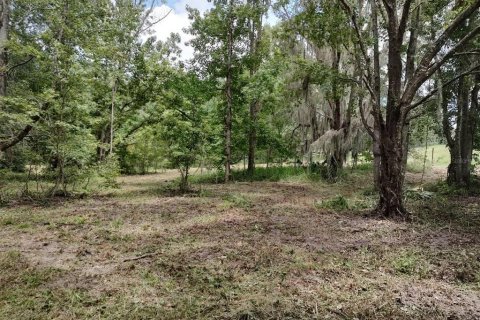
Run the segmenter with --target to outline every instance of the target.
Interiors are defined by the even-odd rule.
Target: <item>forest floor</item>
[[[166,187],[176,176],[175,172],[143,176],[122,177],[120,190],[89,198],[69,200],[61,199],[44,204],[14,204],[0,209],[0,319],[347,319],[480,319],[480,208],[478,198],[466,196],[443,196],[413,190],[407,202],[415,218],[411,223],[373,218],[366,215],[366,208],[375,202],[370,173],[359,170],[348,174],[336,184],[302,181],[246,182],[194,185],[198,192],[183,196],[172,193]],[[440,180],[443,171],[435,168],[427,175],[426,181]],[[408,174],[409,188],[415,187],[421,179],[421,174]]]

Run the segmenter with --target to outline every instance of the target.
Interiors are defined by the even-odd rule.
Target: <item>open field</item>
[[[330,319],[480,319],[480,208],[477,198],[418,194],[408,199],[409,207],[414,213],[414,223],[379,220],[365,215],[366,208],[374,204],[370,173],[358,169],[335,184],[294,180],[194,185],[198,192],[183,196],[176,195],[165,188],[176,176],[175,172],[143,176],[122,177],[119,190],[87,199],[59,200],[42,205],[17,203],[0,209],[0,319]],[[441,177],[443,171],[433,169],[426,178],[431,182]],[[419,182],[419,174],[408,174],[410,188]]]

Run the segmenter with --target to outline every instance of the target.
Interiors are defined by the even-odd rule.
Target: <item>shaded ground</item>
[[[372,204],[370,177],[360,172],[353,173],[337,184],[280,182],[235,183],[228,185],[201,185],[199,193],[186,196],[171,196],[161,188],[176,176],[170,172],[165,174],[122,178],[121,189],[111,194],[88,199],[52,203],[48,206],[18,205],[0,210],[0,319],[7,319],[244,319],[480,319],[480,207],[476,198],[452,199],[437,197],[408,202],[415,215],[414,224],[365,218],[362,209]],[[340,212],[322,208],[322,201],[340,194],[349,200],[350,209]],[[408,175],[412,184],[419,180],[419,174]],[[436,179],[441,172],[434,171],[426,179]]]

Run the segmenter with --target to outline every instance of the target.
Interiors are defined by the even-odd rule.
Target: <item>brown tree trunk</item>
[[[403,201],[403,188],[405,169],[404,154],[405,132],[401,121],[397,121],[391,128],[385,128],[381,134],[380,153],[380,158],[379,185],[380,197],[379,202],[375,210],[380,215],[386,217],[399,217],[409,219],[409,212],[405,209]]]
[[[381,171],[379,176],[380,198],[376,210],[377,213],[384,217],[395,217],[408,218],[410,213],[404,208],[403,197],[403,189],[405,170],[405,146],[407,139],[405,135],[406,114],[404,110],[408,107],[407,103],[403,104],[400,102],[402,95],[402,77],[403,73],[402,50],[403,39],[406,25],[401,24],[408,17],[409,7],[405,6],[401,21],[398,20],[398,2],[393,0],[383,2],[388,17],[387,22],[388,46],[388,86],[385,122],[380,114],[376,117],[377,125],[380,129],[380,151]]]

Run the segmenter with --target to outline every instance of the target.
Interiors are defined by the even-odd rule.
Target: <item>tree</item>
[[[297,89],[298,123],[299,132],[303,134],[301,152],[303,156],[308,156],[309,163],[313,161],[313,154],[319,154],[324,156],[327,176],[331,179],[335,179],[339,170],[343,167],[349,152],[355,155],[358,142],[364,134],[363,126],[359,118],[355,118],[357,106],[362,104],[363,94],[359,89],[360,67],[353,62],[355,49],[352,43],[352,34],[342,10],[335,2],[319,0],[309,0],[307,1],[292,1],[289,7],[281,3],[277,9],[286,13],[285,25],[286,33],[290,35],[293,49],[291,55],[295,57],[292,64],[292,69],[297,71],[291,76],[292,86]]]
[[[224,166],[225,174],[224,178],[225,182],[231,181],[232,149],[232,129],[234,108],[238,102],[236,98],[238,93],[238,80],[241,73],[243,64],[248,53],[249,35],[247,8],[242,0],[215,0],[213,8],[202,17],[197,9],[187,8],[189,12],[189,17],[192,21],[192,25],[188,30],[194,37],[190,43],[195,49],[194,65],[200,73],[218,82],[224,94]]]
[[[451,156],[451,160],[448,167],[447,178],[447,182],[451,185],[465,187],[470,185],[475,135],[480,119],[479,93],[480,87],[480,60],[476,49],[480,43],[477,39],[477,41],[464,45],[450,62],[446,64],[443,72],[438,72],[437,83],[439,94],[439,103],[443,112],[443,130]],[[479,15],[478,13],[465,22],[455,35],[457,42],[479,24]],[[457,74],[461,75],[454,81],[444,82],[453,77]],[[469,74],[472,70],[472,66],[476,74]]]
[[[424,51],[413,54],[411,49],[415,44],[414,37],[420,37],[414,32],[410,32],[410,42],[405,41],[408,26],[412,24],[412,20],[415,16],[412,12],[414,1],[383,0],[378,8],[375,0],[369,1],[372,21],[373,49],[369,44],[358,18],[357,10],[352,4],[345,0],[339,0],[340,4],[351,21],[351,25],[356,35],[356,39],[362,55],[362,65],[364,66],[363,81],[370,94],[373,108],[372,113],[375,121],[374,132],[370,129],[371,136],[379,146],[380,169],[378,179],[380,197],[379,202],[375,211],[382,216],[408,218],[409,214],[403,204],[403,187],[405,174],[406,144],[406,128],[413,111],[417,110],[431,95],[419,96],[424,86],[441,67],[464,45],[480,33],[480,26],[476,26],[458,42],[452,43],[452,35],[480,8],[480,0],[476,0],[456,7],[457,12],[452,19],[445,16],[446,10],[442,11],[446,27],[431,41],[425,40]],[[388,81],[386,103],[382,105],[379,82],[380,70],[379,61],[381,53],[379,47],[379,35],[382,31],[383,25],[387,36],[385,44],[387,51],[387,75]],[[379,10],[384,13],[385,19],[384,24],[379,24],[377,20]],[[453,6],[452,2],[447,2],[444,7]],[[370,55],[371,50],[374,55],[373,64]],[[406,47],[407,53],[402,49]]]
[[[169,82],[171,89],[165,99],[166,108],[163,114],[163,118],[160,128],[160,137],[165,142],[167,149],[167,158],[170,162],[172,166],[178,168],[181,174],[180,185],[180,190],[183,192],[188,191],[189,187],[188,181],[190,169],[198,158],[201,152],[204,139],[205,126],[204,123],[205,116],[203,106],[206,100],[207,92],[202,90],[206,86],[193,74],[188,74],[178,73]]]
[[[1,73],[0,78],[0,97],[4,97],[6,94],[7,59],[7,52],[6,48],[7,42],[9,38],[9,27],[10,21],[9,23],[10,12],[9,14],[10,6],[8,0],[1,0],[0,5],[0,69]]]
[[[249,55],[248,60],[249,74],[253,77],[260,67],[263,58],[267,53],[266,49],[268,48],[263,41],[263,34],[264,32],[263,19],[267,12],[269,7],[269,1],[263,0],[249,0],[247,1],[249,13],[248,21],[249,33]],[[261,102],[259,101],[259,97],[253,97],[249,104],[249,119],[248,142],[248,172],[251,176],[255,169],[255,153],[257,145],[257,127],[258,113],[261,107]]]

